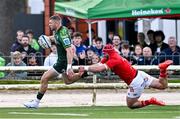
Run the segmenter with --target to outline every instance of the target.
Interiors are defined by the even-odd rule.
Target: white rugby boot
[[[24,102],[24,106],[27,108],[38,108],[39,106],[40,100],[36,99],[25,103]]]

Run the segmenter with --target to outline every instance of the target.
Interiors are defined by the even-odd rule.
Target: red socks
[[[162,78],[166,78],[167,77],[167,73],[166,69],[160,69],[160,77]]]
[[[153,97],[148,100],[142,101],[141,102],[140,100],[141,104],[142,107],[147,106],[152,104],[152,105],[165,106],[165,103],[162,101],[157,100],[157,99]]]
[[[141,107],[144,107],[150,105],[150,104],[149,100],[143,100],[145,101],[140,101],[141,103]]]

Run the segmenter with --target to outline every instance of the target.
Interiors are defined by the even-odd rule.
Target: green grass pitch
[[[163,119],[180,119],[180,105],[178,106],[165,106],[161,107],[157,106],[149,106],[144,108],[132,110],[126,107],[122,106],[108,106],[100,107],[96,106],[90,107],[44,107],[37,109],[16,108],[0,108],[0,119],[48,119],[158,119],[156,118]]]

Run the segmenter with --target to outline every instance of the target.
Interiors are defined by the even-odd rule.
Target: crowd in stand
[[[172,36],[168,38],[168,44],[164,43],[165,36],[163,32],[159,30],[157,31],[150,30],[146,34],[149,42],[147,43],[145,40],[145,33],[141,32],[137,34],[137,42],[130,45],[128,41],[121,38],[121,36],[112,32],[109,32],[107,42],[112,44],[118,53],[128,60],[131,64],[136,65],[156,65],[168,59],[174,60],[174,65],[180,65],[180,48],[177,44],[176,38]],[[44,51],[33,36],[33,31],[29,29],[25,31],[19,30],[18,29],[17,34],[16,41],[12,44],[11,49],[11,59],[10,63],[5,63],[5,59],[0,55],[0,66],[43,66],[41,65],[48,66],[52,66],[56,62],[57,58],[57,51],[55,43],[52,43],[51,48],[51,52],[48,56],[44,57]],[[74,53],[73,65],[89,65],[94,64],[99,62],[103,56],[102,50],[103,46],[103,38],[96,36],[94,31],[92,28],[92,45],[89,45],[88,31],[86,32],[87,38],[83,40],[82,33],[73,31],[75,30],[70,29],[70,33],[72,38],[72,45]],[[7,74],[0,72],[0,78],[5,77],[3,76],[9,77],[13,76],[18,77],[23,79],[28,75],[27,72],[13,72],[13,71]]]
[[[163,32],[159,30],[158,31],[148,30],[147,35],[149,43],[146,43],[145,38],[145,34],[141,32],[137,34],[137,43],[132,45],[130,45],[128,41],[122,39],[118,34],[114,34],[110,31],[108,42],[109,43],[113,44],[114,47],[118,53],[128,60],[131,64],[136,65],[156,65],[168,59],[170,59],[174,61],[174,65],[179,65],[180,63],[180,49],[178,45],[177,47],[177,42],[175,37],[172,36],[168,38],[168,44],[164,43],[165,36]],[[96,61],[99,61],[103,55],[102,50],[103,46],[103,42],[102,38],[94,36],[94,31],[92,30],[93,35],[92,40],[92,45],[90,46],[86,44],[89,42],[89,39],[83,40],[82,37],[81,33],[77,32],[74,32],[72,36],[73,41],[72,39],[74,45],[76,49],[75,63],[76,64],[82,65],[86,65],[93,64],[93,60],[94,56],[99,60]],[[90,56],[88,56],[89,54],[90,52]]]

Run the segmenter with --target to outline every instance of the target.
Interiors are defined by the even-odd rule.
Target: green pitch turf
[[[51,107],[35,109],[17,108],[0,108],[0,119],[8,119],[6,118],[13,119],[61,119],[158,119],[156,118],[165,119],[180,119],[180,106],[166,106],[162,107],[156,106],[151,106],[139,109],[133,110],[129,109],[126,107],[118,106],[114,107],[110,107],[104,106],[106,107]]]

